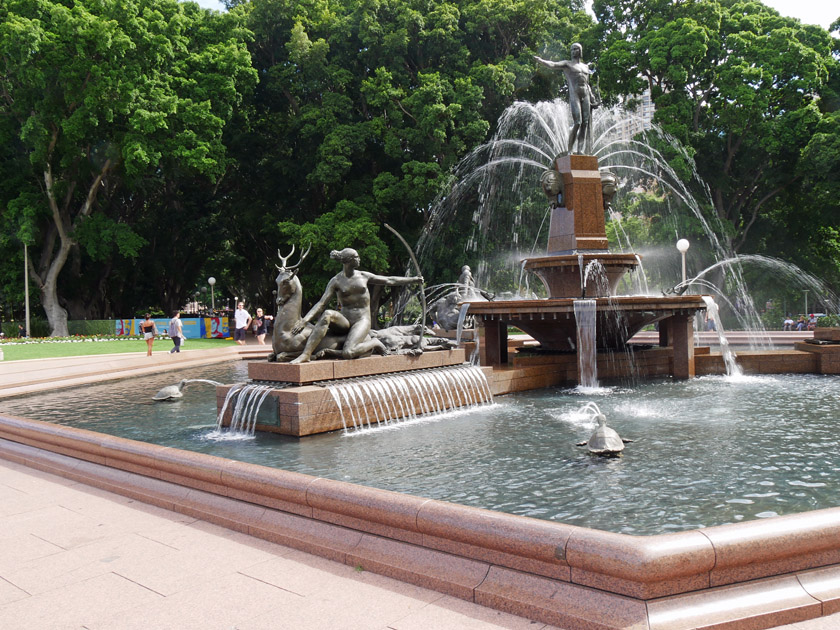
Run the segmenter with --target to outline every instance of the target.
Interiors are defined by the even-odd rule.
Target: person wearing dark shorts
[[[235,342],[240,345],[245,345],[245,336],[252,319],[248,311],[244,309],[244,302],[239,302],[235,311],[234,316],[235,321],[234,338]]]

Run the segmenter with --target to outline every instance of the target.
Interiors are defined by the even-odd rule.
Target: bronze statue
[[[442,330],[449,331],[457,330],[458,321],[460,316],[460,311],[459,302],[461,298],[457,289],[434,302],[429,310],[429,314],[432,319]]]
[[[458,281],[458,286],[456,290],[462,299],[469,300],[473,298],[475,293],[475,283],[469,265],[463,265],[461,271]]]
[[[582,44],[574,43],[571,48],[571,60],[551,61],[535,56],[536,61],[551,69],[560,69],[564,74],[569,90],[569,101],[574,123],[569,135],[568,144],[568,150],[570,154],[576,152],[586,154],[591,154],[591,111],[599,106],[600,102],[595,96],[590,85],[589,79],[591,72],[588,65],[582,61]],[[575,141],[577,145],[577,151],[575,151]]]
[[[311,323],[298,330],[293,331],[301,320],[301,309],[303,294],[301,283],[297,275],[300,266],[312,247],[306,250],[295,265],[289,266],[288,262],[295,250],[294,245],[289,255],[285,257],[277,251],[282,264],[277,266],[278,272],[276,279],[276,303],[277,309],[272,336],[272,352],[268,357],[268,361],[288,361],[299,356],[314,328]],[[339,349],[344,340],[344,335],[325,335],[313,351],[317,359],[323,351]]]
[[[329,257],[342,263],[344,269],[330,280],[321,299],[310,310],[290,331],[293,336],[301,333],[313,319],[317,321],[300,354],[292,363],[301,363],[310,361],[324,339],[331,335],[345,336],[340,356],[347,359],[357,358],[375,353],[388,354],[389,350],[381,341],[370,337],[371,323],[369,283],[391,286],[401,286],[423,282],[423,277],[382,276],[359,270],[360,258],[355,249],[347,248],[340,251],[333,250]],[[334,297],[338,300],[340,310],[326,309]],[[330,352],[325,355],[338,354]]]

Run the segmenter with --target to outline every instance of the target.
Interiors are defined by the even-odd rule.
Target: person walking
[[[244,302],[239,302],[234,313],[235,324],[234,337],[235,342],[239,345],[245,345],[246,333],[250,324],[251,324],[252,319],[248,311],[244,309]]]
[[[180,347],[183,337],[183,326],[180,317],[180,311],[175,311],[172,318],[169,323],[169,335],[173,342],[174,346],[170,351],[170,354],[175,353],[180,353]]]
[[[253,328],[255,336],[259,345],[265,345],[265,339],[268,329],[268,320],[273,320],[273,316],[269,315],[264,315],[263,309],[258,308],[251,324]]]
[[[141,323],[140,328],[147,345],[147,356],[152,356],[152,350],[154,339],[157,333],[156,323],[151,318],[150,314],[146,312],[144,321]]]

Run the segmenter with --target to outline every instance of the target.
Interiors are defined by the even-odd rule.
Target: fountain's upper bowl
[[[526,259],[525,268],[537,274],[545,286],[550,298],[606,297],[614,295],[618,284],[625,273],[636,268],[639,263],[639,257],[634,254],[599,252],[588,251],[576,254],[548,256]]]

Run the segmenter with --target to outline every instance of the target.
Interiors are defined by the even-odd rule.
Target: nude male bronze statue
[[[574,43],[571,48],[571,60],[551,61],[535,56],[534,60],[551,69],[558,69],[563,72],[569,89],[569,101],[574,123],[569,135],[568,144],[569,153],[576,153],[591,154],[591,111],[601,105],[599,101],[595,96],[589,82],[591,71],[589,67],[582,59],[582,44]]]

